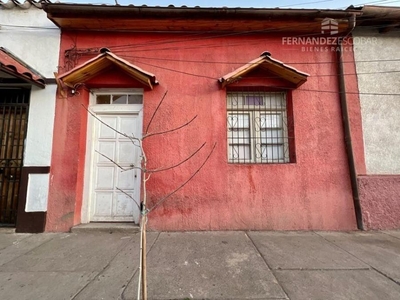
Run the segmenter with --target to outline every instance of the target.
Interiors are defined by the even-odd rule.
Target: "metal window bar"
[[[280,92],[258,92],[250,91],[248,92],[229,92],[227,98],[228,157],[229,162],[234,163],[288,163],[290,160],[289,150],[288,119],[286,93]]]

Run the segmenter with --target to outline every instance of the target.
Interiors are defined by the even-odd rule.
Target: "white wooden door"
[[[91,221],[110,222],[139,222],[140,186],[140,179],[141,175],[140,170],[134,169],[130,169],[132,165],[140,166],[140,148],[136,145],[133,144],[131,140],[116,132],[112,128],[131,136],[140,137],[142,124],[141,115],[130,113],[128,114],[97,114],[98,118],[111,127],[110,128],[97,120],[94,121],[95,132],[93,142],[93,153],[91,195]],[[124,171],[120,167],[131,170]],[[130,195],[133,199],[126,195]]]

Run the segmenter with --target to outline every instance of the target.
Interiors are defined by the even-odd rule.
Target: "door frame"
[[[84,170],[84,181],[81,214],[81,223],[90,223],[92,212],[92,204],[93,199],[91,194],[93,182],[92,178],[94,163],[94,145],[96,130],[95,122],[99,122],[95,118],[88,113],[86,143],[86,148]],[[96,95],[104,93],[105,94],[116,94],[120,93],[127,94],[137,94],[144,95],[142,88],[133,88],[129,89],[123,88],[125,89],[94,89],[90,91],[89,105],[88,109],[95,114],[99,113],[104,114],[137,114],[142,121],[140,126],[143,126],[143,108],[144,104],[101,104],[99,105],[95,104]],[[139,186],[141,190],[141,181],[139,177]]]

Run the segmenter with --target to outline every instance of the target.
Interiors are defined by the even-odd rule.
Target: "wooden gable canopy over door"
[[[105,48],[100,49],[101,54],[76,67],[68,72],[59,76],[58,79],[62,81],[67,86],[74,89],[77,85],[82,84],[99,75],[113,68],[116,68],[128,76],[142,84],[145,87],[153,89],[153,86],[159,84],[154,74],[147,72],[112,53],[112,52]]]

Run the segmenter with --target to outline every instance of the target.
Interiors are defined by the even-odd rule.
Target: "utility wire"
[[[248,61],[244,62],[238,61],[211,61],[203,60],[177,59],[157,57],[133,56],[135,55],[124,55],[124,57],[136,59],[141,59],[157,61],[184,62],[196,63],[203,64],[226,64],[243,65],[249,63]],[[362,63],[371,63],[394,62],[400,62],[400,58],[396,58],[392,59],[378,59],[370,60],[344,61],[344,63],[355,63],[353,62]],[[337,61],[308,62],[287,62],[283,62],[288,65],[304,65],[337,64]]]
[[[146,63],[142,63],[157,68],[162,69],[176,73],[178,73],[195,77],[209,79],[216,81],[219,79],[209,76],[181,71],[169,68],[159,66]],[[400,96],[400,94],[390,93],[377,93],[355,92],[346,91],[347,94],[371,95],[378,96]],[[339,91],[319,90],[305,89],[299,88],[295,90],[298,91],[308,91],[312,92],[329,93],[334,93],[339,94],[340,92]],[[280,88],[275,86],[270,86],[274,88]],[[337,76],[337,74],[332,74],[332,76]],[[351,75],[359,75],[356,73],[352,74]],[[393,71],[396,72],[400,72],[400,71]],[[350,75],[351,74],[344,74],[346,75]]]
[[[142,64],[169,71],[186,75],[194,76],[195,77],[217,80],[220,79],[215,77],[199,74],[197,74],[185,71],[179,71],[179,70],[166,67],[153,64],[145,62],[139,62]],[[385,74],[400,73],[400,70],[388,70],[386,71],[378,71],[362,72],[350,73],[346,73],[343,75],[350,76],[366,75]],[[311,73],[310,78],[329,77],[333,76],[334,77],[338,76],[338,74],[335,73],[331,74],[320,74],[312,75]],[[279,78],[278,76],[262,76],[256,78],[268,79],[272,79]],[[198,63],[202,63],[200,60]],[[253,78],[251,77],[245,77],[248,78]]]
[[[115,49],[115,51],[122,51],[121,49],[128,51],[150,51],[173,50],[205,48],[215,48],[229,46],[234,46],[243,45],[243,41],[239,41],[235,43],[230,43],[228,44],[220,42],[219,43],[198,45],[184,46],[179,47],[174,45],[175,46],[161,48],[159,47],[153,47],[155,46],[159,46],[171,44],[185,43],[193,41],[201,41],[225,37],[240,36],[253,34],[258,33],[275,33],[279,31],[267,30],[256,30],[258,31],[237,32],[226,34],[213,35],[209,36],[201,37],[190,39],[178,39],[173,40],[165,41],[161,43],[150,43],[145,42],[141,44],[139,43],[134,43],[122,45],[113,45],[105,46],[106,48]],[[288,36],[286,37],[297,38],[314,38],[312,37],[318,38],[322,37],[319,31],[318,33],[306,34],[300,34]],[[330,36],[330,38],[344,38],[341,36]],[[377,29],[383,27],[377,25],[373,27]]]
[[[307,2],[299,3],[295,4],[291,4],[287,5],[277,6],[280,8],[290,7],[303,5],[314,4],[327,2],[331,2],[334,0],[323,0],[323,1]]]
[[[288,29],[294,30],[298,28],[304,28],[304,25],[288,25],[288,26],[277,29],[272,28],[268,29],[264,29],[233,32],[220,34],[214,34],[210,36],[200,37],[192,39],[167,40],[160,43],[147,42],[142,44],[138,43],[133,44],[133,43],[121,45],[111,46],[107,46],[107,48],[111,48],[116,49],[121,47],[127,49],[131,47],[137,49],[141,47],[151,46],[165,44],[175,43],[179,43],[198,40],[213,39],[221,37],[234,36],[238,36],[250,34],[261,33],[275,33],[280,31]],[[310,36],[308,37],[317,36],[321,36],[320,32],[316,33],[301,35],[295,35],[292,37],[303,37]],[[374,20],[379,20],[379,18],[374,18],[364,18],[363,21]],[[378,29],[383,26],[378,25],[374,25],[369,27]],[[207,34],[211,34],[213,31],[209,32],[203,32],[198,35]],[[159,50],[157,49],[151,48],[146,50]],[[147,31],[146,34],[150,34]],[[172,31],[171,34],[175,34]]]
[[[367,5],[372,4],[376,4],[380,3],[385,4],[391,3],[400,2],[399,0],[392,1],[382,0],[378,0],[380,1],[364,2],[366,3],[353,4],[354,7]],[[346,9],[348,6],[344,7],[340,7],[337,9]]]

